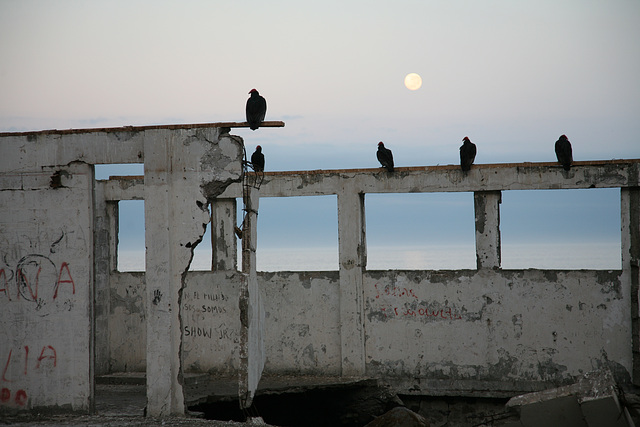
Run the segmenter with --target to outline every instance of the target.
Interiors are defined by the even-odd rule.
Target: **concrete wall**
[[[293,272],[261,273],[257,276],[264,301],[266,374],[375,376],[385,379],[407,394],[506,396],[570,382],[583,373],[602,366],[610,367],[620,381],[629,381],[635,364],[632,329],[638,320],[633,307],[636,271],[639,212],[636,207],[638,170],[635,162],[614,165],[610,162],[584,164],[567,174],[554,164],[483,165],[469,174],[469,182],[456,178],[459,171],[452,167],[408,168],[399,172],[402,178],[379,179],[376,170],[266,174],[261,196],[339,194],[340,271],[304,273]],[[469,190],[495,179],[501,174],[505,187],[517,189],[622,186],[621,204],[623,269],[614,271],[528,270],[509,271],[500,269],[500,190],[474,191],[477,265],[476,270],[448,271],[367,271],[366,266],[366,214],[360,193],[363,188],[381,192],[393,191],[392,181],[406,191],[409,179],[411,191]],[[189,272],[187,294],[195,296],[182,307],[191,313],[188,335],[184,337],[186,369],[226,375],[234,372],[239,362],[237,339],[240,330],[236,301],[241,280],[231,272]],[[235,238],[222,224],[212,238],[219,247]],[[218,217],[235,215],[228,198],[221,201]],[[219,265],[235,265],[235,261],[225,253]],[[221,197],[232,197],[236,190],[231,185]]]
[[[0,159],[0,322],[0,356],[3,366],[0,382],[0,411],[44,407],[88,412],[93,408],[94,372],[146,369],[152,380],[147,382],[148,414],[157,416],[183,413],[181,354],[182,328],[179,308],[182,289],[194,247],[201,241],[209,216],[207,205],[232,182],[239,181],[242,173],[242,139],[228,135],[229,128],[220,124],[205,124],[13,133],[0,134],[3,155]],[[128,198],[145,199],[147,274],[111,275],[116,266],[118,210],[116,202]],[[145,178],[125,182],[115,188],[95,182],[93,164],[141,163],[145,165]]]
[[[242,265],[235,258],[236,238],[233,232],[238,209],[233,201],[245,191],[240,185],[242,142],[219,127],[177,126],[1,135],[0,194],[0,320],[5,326],[0,334],[0,409],[51,407],[91,411],[94,373],[147,370],[148,414],[158,416],[183,413],[183,371],[240,376],[241,400],[248,405],[263,368],[266,374],[318,375],[383,378],[403,393],[470,396],[506,396],[570,382],[580,374],[604,365],[612,369],[618,380],[640,380],[638,302],[640,246],[640,160],[577,162],[568,173],[554,163],[476,166],[464,176],[456,166],[400,168],[392,175],[378,169],[266,173],[261,188],[247,199],[257,208],[259,198],[337,194],[339,251],[339,271],[255,273],[256,227],[246,223]],[[500,263],[500,193],[515,189],[596,188],[621,188],[621,271],[502,270]],[[367,271],[365,198],[367,193],[474,191],[477,269],[455,271]],[[145,199],[147,272],[123,273],[116,272],[118,200]],[[201,242],[212,202],[214,272],[188,272],[193,248]],[[145,163],[145,177],[95,182],[93,174],[94,163]],[[260,222],[250,208],[249,222]]]
[[[0,377],[0,406],[18,409],[56,406],[81,411],[89,411],[92,388],[92,359],[93,237],[92,168],[87,164],[75,162],[65,166],[55,167],[22,168],[17,164],[0,174],[0,306],[0,362],[2,373]]]

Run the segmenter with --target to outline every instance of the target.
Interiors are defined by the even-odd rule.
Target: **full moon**
[[[405,76],[404,82],[405,86],[410,90],[414,91],[420,88],[422,84],[422,80],[420,76],[416,73],[411,73]]]

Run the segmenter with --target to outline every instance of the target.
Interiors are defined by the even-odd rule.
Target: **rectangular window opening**
[[[118,225],[117,266],[118,271],[122,272],[135,271],[145,271],[145,232],[144,201],[140,200],[122,200],[118,202]]]
[[[620,188],[607,189],[545,190],[519,190],[503,191],[501,209],[502,269],[523,269],[527,268],[550,269],[571,269],[614,270],[621,269],[621,251]]]
[[[94,169],[95,171],[95,180],[105,180],[112,176],[144,176],[144,163],[133,163],[131,164],[96,164]]]
[[[337,212],[337,196],[328,196],[276,197],[260,198],[258,213],[256,257],[257,271],[338,271],[338,235]],[[238,212],[237,219],[240,228],[243,218],[242,199],[237,199]],[[238,264],[241,265],[242,242],[238,240]]]
[[[473,193],[407,193],[405,194],[365,194],[365,205],[367,256],[367,270],[397,269],[404,270],[449,269],[476,269],[474,202]]]

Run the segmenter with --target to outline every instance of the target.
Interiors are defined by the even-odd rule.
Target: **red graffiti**
[[[14,402],[16,405],[23,406],[27,403],[27,394],[25,390],[20,389],[15,393]],[[2,388],[0,392],[0,403],[5,404],[10,403],[11,397],[11,391],[7,388]]]
[[[2,380],[6,382],[11,382],[13,381],[6,378],[6,373],[8,369],[9,364],[11,360],[12,352],[10,349],[9,354],[3,371]]]
[[[43,346],[39,356],[36,360],[35,369],[38,370],[42,368],[45,369],[44,364],[48,362],[54,369],[57,365],[57,353],[54,347],[50,345]],[[8,372],[16,372],[16,370],[9,370],[10,366],[20,362],[21,356],[19,350],[14,356],[13,349],[10,349],[4,367],[0,380],[9,383],[14,382],[14,379],[9,378],[7,375]],[[29,372],[29,346],[24,346],[24,363],[22,371],[23,376],[27,376]]]
[[[378,282],[374,286],[377,292],[375,299],[379,298],[385,295],[390,296],[403,297],[407,297],[417,299],[419,297],[415,294],[413,289],[404,288],[400,288],[393,286],[385,286],[381,292],[378,286]]]
[[[58,290],[61,283],[70,283],[72,286],[72,294],[75,294],[75,284],[71,276],[68,264],[65,262],[63,262],[60,268],[54,294],[53,299],[56,299],[58,294]],[[64,280],[62,280],[63,270],[65,270],[67,278]]]
[[[448,307],[432,310],[425,308],[413,309],[409,307],[402,308],[394,307],[390,307],[392,312],[390,315],[400,316],[425,317],[430,317],[454,320],[462,319],[463,317],[453,312],[452,308]],[[388,314],[387,308],[382,307],[381,310],[386,318]]]
[[[61,290],[61,285],[70,285],[71,294],[75,294],[75,282],[71,273],[69,263],[63,261],[59,269],[52,260],[47,257],[36,254],[32,254],[22,258],[14,270],[4,268],[0,269],[0,296],[5,295],[8,301],[12,301],[11,292],[13,286],[18,299],[37,303],[39,310],[43,305],[47,300],[56,300]],[[15,278],[15,285],[11,285]]]
[[[27,395],[25,391],[21,389],[16,392],[15,400],[14,398],[14,400],[16,404],[20,406],[24,406],[26,403],[27,399]]]
[[[40,355],[37,360],[37,362],[36,369],[40,368],[41,361],[45,359],[48,359],[53,360],[53,367],[56,367],[57,363],[57,357],[55,349],[52,346],[48,345],[50,346],[43,347]],[[49,352],[48,351],[47,349],[51,350],[52,354],[45,355],[45,351]]]

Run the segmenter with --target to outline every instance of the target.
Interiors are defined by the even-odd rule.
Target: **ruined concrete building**
[[[554,163],[477,165],[464,177],[458,166],[400,167],[392,175],[377,169],[266,173],[261,187],[246,189],[247,213],[241,269],[236,258],[236,198],[243,196],[243,141],[228,132],[234,123],[12,133],[0,134],[0,388],[0,410],[51,408],[89,412],[93,409],[95,377],[115,372],[146,372],[147,414],[160,416],[185,413],[185,377],[194,374],[209,374],[211,381],[224,377],[239,378],[239,400],[249,406],[261,376],[277,375],[379,379],[399,394],[421,396],[509,397],[573,383],[584,372],[607,367],[618,382],[640,382],[638,303],[640,244],[640,160],[576,162],[569,172]],[[501,268],[500,205],[502,192],[510,190],[620,188],[622,269],[618,270],[506,270]],[[474,196],[477,268],[471,270],[369,271],[367,265],[364,199],[368,193],[472,192]],[[260,197],[337,195],[339,271],[256,273],[256,218]],[[118,272],[117,267],[118,201],[144,199],[145,218],[146,272]],[[213,271],[188,271],[194,250],[210,220],[213,236]],[[94,164],[144,163],[144,176],[95,180]]]

